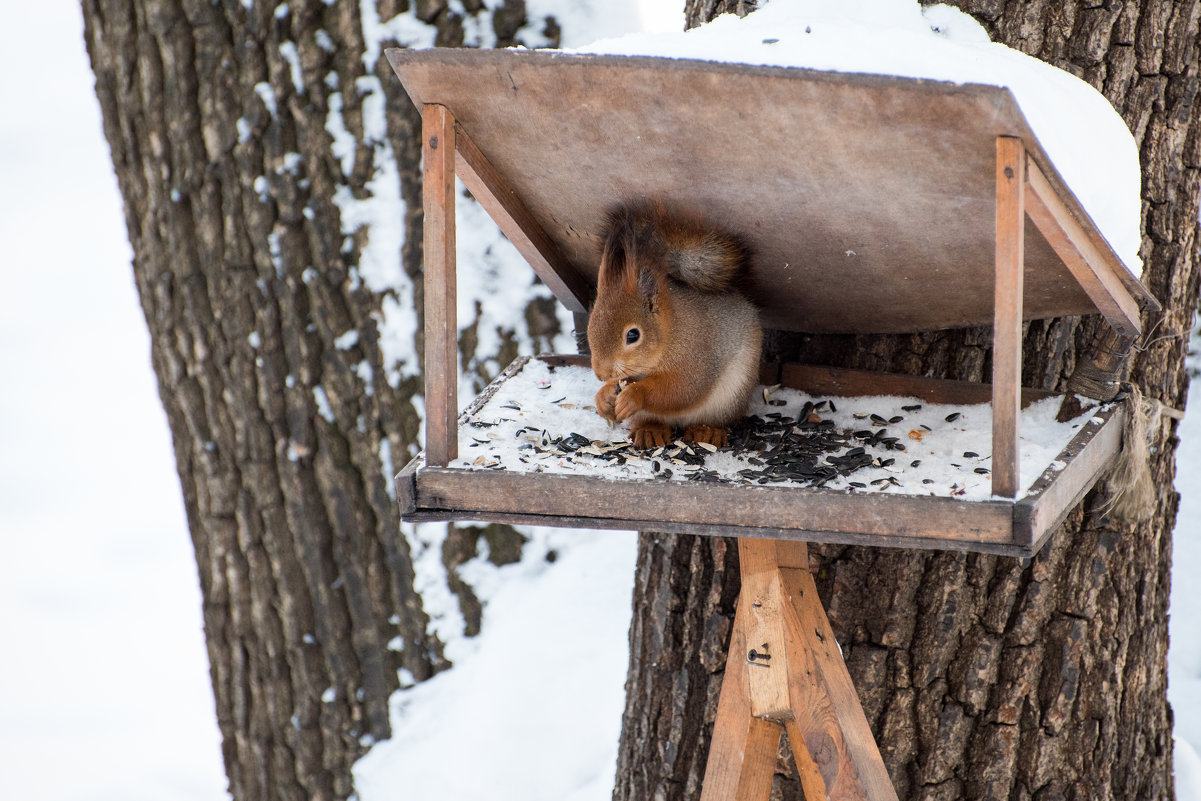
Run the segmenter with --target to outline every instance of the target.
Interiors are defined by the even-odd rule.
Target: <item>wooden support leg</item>
[[[422,113],[423,149],[424,261],[426,452],[427,466],[444,466],[457,457],[457,390],[458,368],[456,297],[455,174],[455,120],[447,108],[436,104],[426,104]]]
[[[896,796],[818,597],[807,563],[807,549],[803,543],[741,539],[740,556],[743,580],[702,795],[702,801],[763,801],[768,798],[782,726],[788,734],[807,798],[865,801],[895,801]]]
[[[740,602],[736,614],[701,796],[701,801],[768,801],[781,733],[778,723],[754,717],[751,712],[748,670],[754,669],[747,662],[746,618],[748,605]]]
[[[996,169],[996,216],[995,297],[993,357],[993,411],[992,486],[994,496],[1015,497],[1019,486],[1019,439],[1020,389],[1025,212],[1024,208],[1026,155],[1022,140],[1010,137],[998,137]]]

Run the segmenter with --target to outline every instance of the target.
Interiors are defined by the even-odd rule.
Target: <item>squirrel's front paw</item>
[[[611,423],[617,422],[615,403],[619,396],[620,390],[616,381],[607,381],[595,395],[594,400],[598,414]]]
[[[616,397],[614,407],[617,422],[622,422],[644,408],[645,391],[641,383],[635,382],[626,385]]]

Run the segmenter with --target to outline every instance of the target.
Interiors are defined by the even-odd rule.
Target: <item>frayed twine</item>
[[[1104,481],[1104,490],[1108,498],[1098,507],[1101,514],[1113,521],[1125,525],[1138,524],[1150,519],[1158,505],[1158,493],[1151,471],[1151,448],[1159,436],[1165,417],[1179,419],[1183,413],[1143,394],[1137,387],[1127,385],[1128,394],[1124,402],[1127,406],[1128,420],[1123,432],[1123,443],[1116,460]]]

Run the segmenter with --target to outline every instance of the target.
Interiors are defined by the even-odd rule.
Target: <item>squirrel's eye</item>
[[[628,330],[625,337],[627,344],[634,344],[640,339],[640,333],[639,329],[635,327]]]

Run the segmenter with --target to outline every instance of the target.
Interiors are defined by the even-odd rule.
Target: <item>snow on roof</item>
[[[688,32],[635,33],[573,49],[572,53],[663,57],[894,76],[1006,87],[1012,92],[1047,155],[1130,272],[1140,276],[1141,173],[1137,146],[1125,123],[1105,97],[1076,76],[989,39],[987,32],[970,16],[946,5],[926,6],[902,0],[765,0],[766,5],[743,19],[729,13]]]

